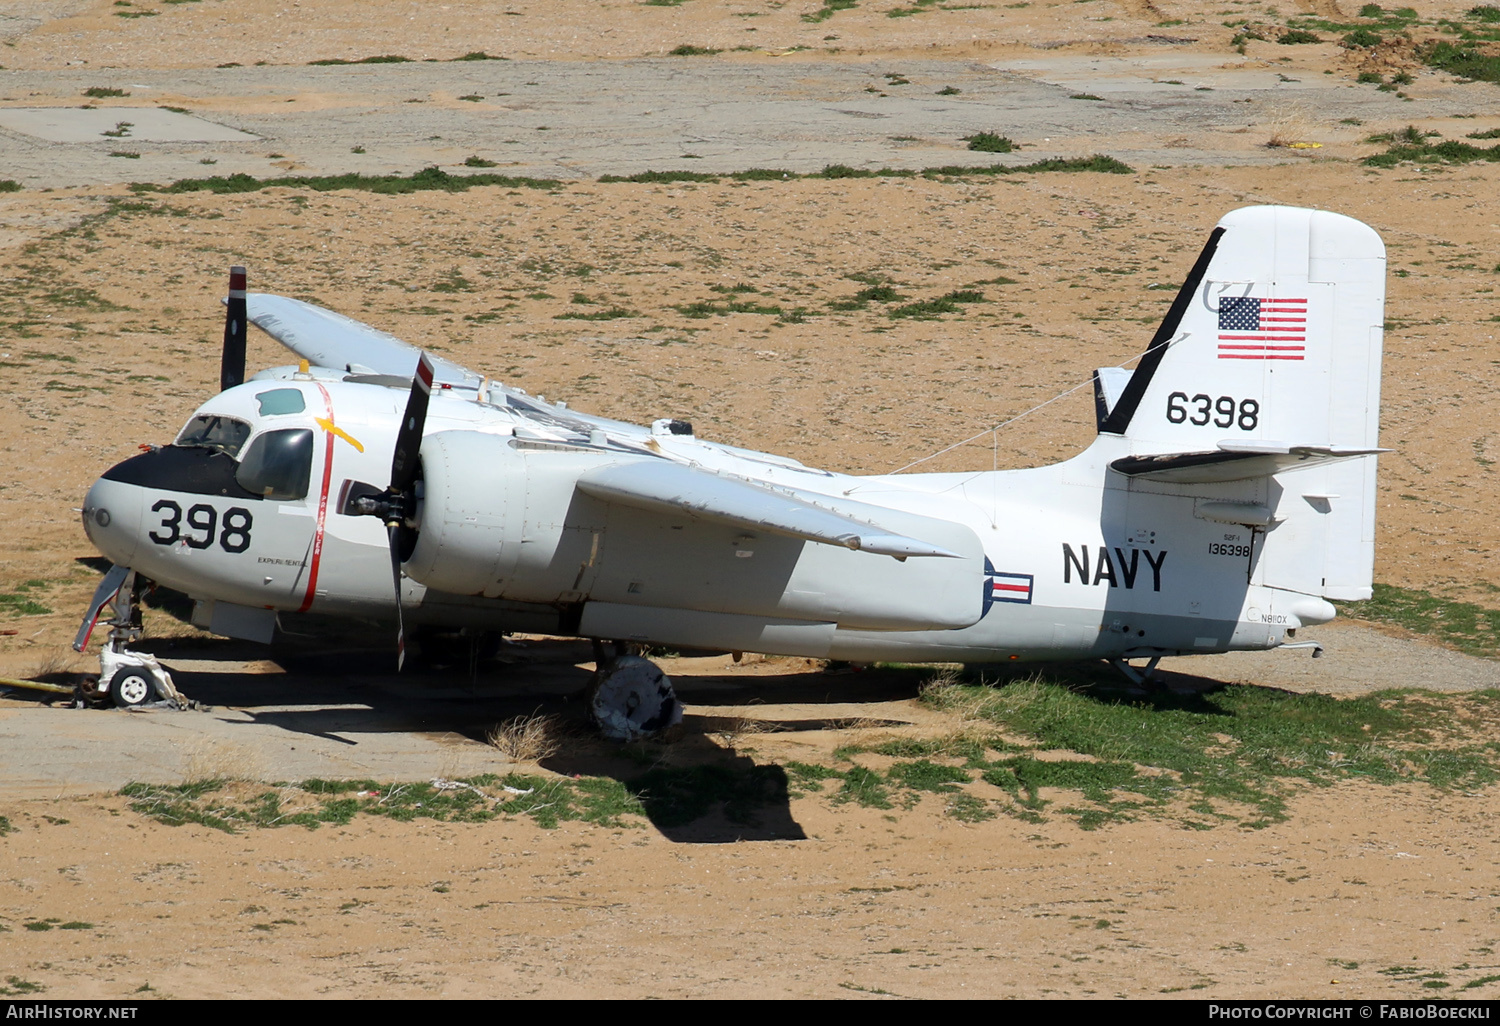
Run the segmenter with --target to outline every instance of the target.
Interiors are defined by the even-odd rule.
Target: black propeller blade
[[[394,591],[398,616],[398,635],[397,639],[398,655],[398,673],[403,669],[405,653],[404,613],[401,594],[401,578],[402,574],[401,541],[402,526],[398,523],[387,522],[387,530],[393,577]]]
[[[380,517],[386,524],[398,616],[398,671],[403,667],[405,653],[404,614],[401,601],[401,566],[416,541],[411,522],[417,511],[416,487],[421,443],[434,375],[432,364],[423,352],[414,376],[408,402],[397,437],[393,457],[390,485],[382,495],[359,498],[353,505],[358,513]]]
[[[434,375],[433,367],[424,351],[420,357],[402,424],[397,437],[391,472],[391,491],[406,493],[416,480],[417,462]]]
[[[402,424],[397,437],[391,471],[390,493],[399,500],[388,513],[386,521],[398,615],[398,673],[404,665],[405,649],[404,618],[401,594],[401,565],[406,555],[410,537],[407,521],[416,514],[415,486],[421,443],[434,375],[432,366],[424,351],[420,357]]]
[[[221,360],[221,391],[243,383],[245,379],[247,336],[246,270],[244,266],[235,265],[230,268],[230,284]]]

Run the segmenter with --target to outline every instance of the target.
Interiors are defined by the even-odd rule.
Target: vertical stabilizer
[[[1264,206],[1235,210],[1220,221],[1139,366],[1100,425],[1101,433],[1124,436],[1133,455],[1283,450],[1300,446],[1338,452],[1377,449],[1378,417],[1386,254],[1378,234],[1358,220],[1323,211]],[[1279,471],[1267,487],[1266,500],[1275,502],[1276,524],[1267,530],[1256,583],[1334,598],[1368,598],[1374,543],[1375,456],[1357,456],[1334,463]]]

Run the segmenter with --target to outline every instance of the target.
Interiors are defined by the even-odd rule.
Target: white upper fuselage
[[[954,612],[918,631],[860,617],[846,598],[843,622],[824,611],[831,590],[823,586],[801,606],[783,598],[777,608],[787,622],[759,637],[764,646],[851,658],[895,657],[975,661],[1177,651],[1207,652],[1280,644],[1286,628],[1326,618],[1326,603],[1248,584],[1249,530],[1191,517],[1192,499],[1127,491],[1127,480],[1107,470],[1109,460],[1128,451],[1121,440],[1104,438],[1075,460],[1046,468],[990,473],[857,477],[808,468],[795,461],[674,434],[665,421],[649,428],[589,417],[512,390],[438,387],[428,410],[427,438],[454,432],[484,436],[534,459],[589,466],[616,460],[669,460],[757,484],[825,497],[832,509],[853,502],[959,525],[977,537],[986,567],[954,579]],[[112,560],[192,596],[249,607],[363,616],[393,616],[386,533],[379,519],[340,512],[352,482],[384,489],[407,389],[319,369],[277,368],[212,398],[194,415],[228,417],[250,426],[238,452],[246,454],[266,432],[311,431],[307,494],[289,499],[235,497],[183,490],[167,481],[146,485],[102,478],[89,493],[85,523],[92,541]],[[517,619],[517,607],[588,604],[628,615],[631,601],[658,610],[663,587],[642,584],[642,595],[581,574],[520,574],[512,562],[510,579],[521,584],[460,597],[405,581],[405,601],[420,620],[539,629],[536,619]],[[902,583],[887,572],[949,563],[945,560],[906,561],[794,540],[774,539],[843,560],[842,576],[871,570],[869,587],[852,580],[852,590],[897,606]],[[551,554],[543,516],[525,526],[525,545]],[[744,557],[727,572],[752,571],[757,545],[730,539]],[[499,469],[472,465],[472,483]]]

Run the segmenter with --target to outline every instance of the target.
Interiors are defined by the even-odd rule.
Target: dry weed
[[[235,743],[211,738],[198,741],[188,749],[183,783],[196,783],[212,780],[236,780],[257,781],[265,778],[265,765],[260,753]]]
[[[488,743],[508,757],[517,761],[535,762],[558,754],[567,735],[566,727],[557,715],[539,715],[534,714],[515,717],[494,726],[485,734]]]
[[[52,652],[38,663],[26,679],[44,681],[53,676],[69,674],[75,672],[80,656],[70,651]]]
[[[1266,144],[1270,148],[1304,149],[1317,147],[1322,145],[1312,141],[1317,132],[1317,123],[1302,104],[1291,104],[1281,110],[1270,124],[1271,134]]]

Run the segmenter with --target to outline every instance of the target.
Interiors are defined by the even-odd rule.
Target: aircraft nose
[[[82,516],[85,532],[92,543],[101,553],[117,565],[131,566],[140,540],[141,514],[144,493],[139,486],[111,479],[107,475],[95,481],[86,495]]]

